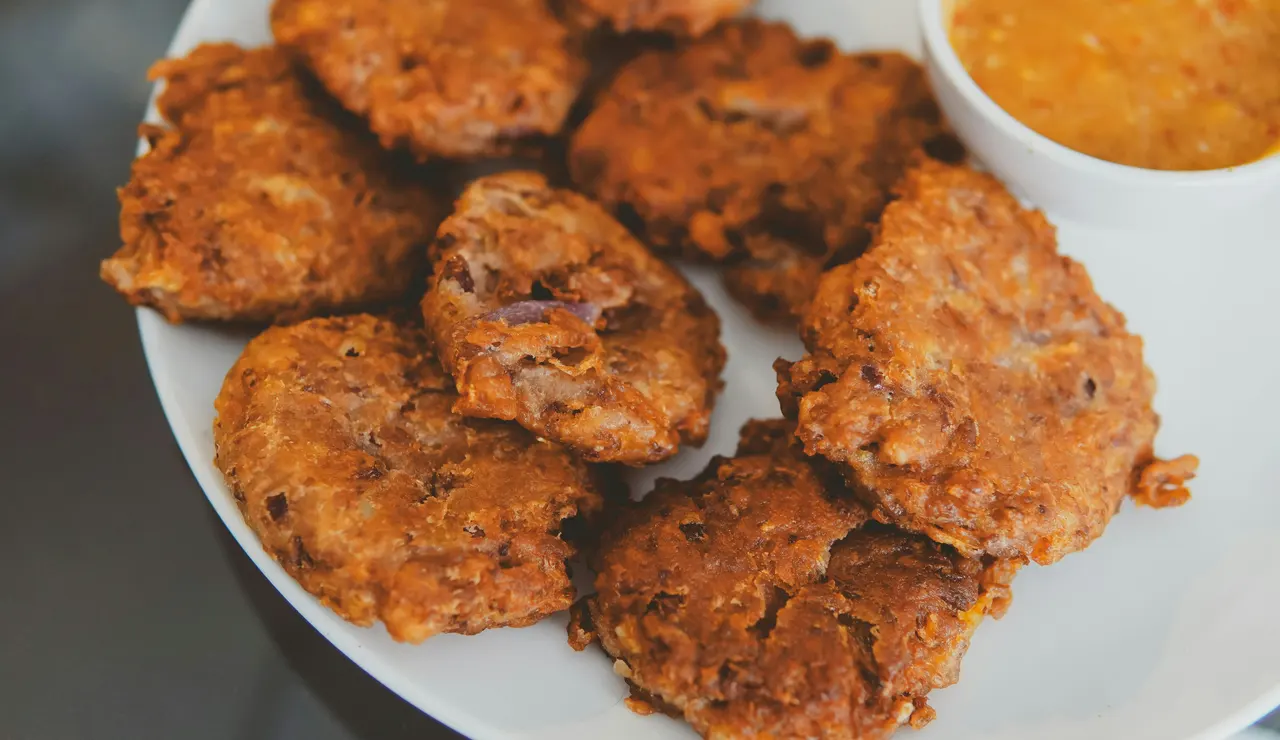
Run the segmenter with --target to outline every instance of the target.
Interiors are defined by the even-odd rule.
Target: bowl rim
[[[1280,177],[1280,148],[1258,160],[1230,167],[1207,170],[1159,170],[1116,163],[1085,154],[1046,137],[1015,118],[992,99],[969,74],[952,45],[943,21],[944,11],[948,4],[960,0],[918,0],[918,12],[925,51],[940,71],[979,115],[1003,134],[1062,166],[1135,185],[1209,186],[1228,183],[1235,185]]]

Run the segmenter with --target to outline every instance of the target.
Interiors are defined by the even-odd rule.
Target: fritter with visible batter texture
[[[884,738],[907,721],[918,727],[934,717],[924,698],[930,690],[954,684],[972,632],[985,614],[1004,611],[1015,564],[968,559],[923,537],[867,521],[866,513],[839,481],[801,454],[785,422],[748,422],[736,458],[716,458],[700,477],[690,482],[660,481],[656,490],[609,527],[594,555],[597,593],[586,601],[592,626],[606,651],[617,659],[614,669],[640,691],[637,703],[651,703],[682,716],[707,738]]]
[[[299,50],[319,79],[345,107],[363,116],[387,148],[407,146],[420,158],[439,156],[468,158],[509,153],[518,141],[557,134],[569,111],[588,69],[567,29],[541,0],[275,0],[271,23],[277,41]]]
[[[886,208],[874,246],[855,262],[826,274],[802,327],[809,354],[791,367],[780,361],[780,401],[798,420],[797,433],[807,452],[844,465],[848,477],[876,504],[875,516],[973,555],[981,553],[1050,563],[1096,539],[1151,459],[1158,419],[1151,406],[1155,383],[1142,357],[1142,340],[1126,330],[1124,316],[1098,297],[1083,266],[1057,253],[1055,231],[1039,212],[1024,210],[996,179],[970,169],[926,162],[909,173],[899,189],[901,198]],[[1167,481],[1150,481],[1147,488],[1168,487]]]
[[[963,154],[949,133],[919,65],[899,53],[841,54],[828,39],[802,40],[785,24],[745,20],[725,23],[699,41],[678,50],[647,52],[622,70],[571,141],[570,170],[576,184],[609,206],[651,243],[728,263],[726,278],[733,293],[762,317],[798,320],[824,269],[851,260],[867,246],[870,228],[911,158],[921,149],[954,158]]]
[[[590,460],[643,465],[674,455],[680,443],[699,444],[705,440],[725,354],[719,342],[719,320],[693,286],[651,253],[597,205],[572,191],[552,189],[541,175],[530,172],[511,172],[478,179],[463,192],[453,213],[441,226],[433,250],[433,274],[421,308],[445,367],[454,377],[461,397],[456,407],[464,415],[515,420],[538,435],[564,444]]]
[[[135,305],[150,305],[175,322],[185,319],[289,321],[317,313],[368,305],[399,297],[422,273],[421,250],[439,221],[442,208],[426,190],[394,170],[374,141],[338,118],[343,112],[315,95],[299,77],[287,52],[273,48],[246,50],[228,43],[199,46],[188,57],[161,61],[152,68],[151,76],[169,81],[157,104],[169,127],[143,125],[151,150],[135,161],[129,183],[120,190],[122,248],[101,266],[102,277]]]
[[[564,563],[576,550],[558,534],[565,519],[598,511],[602,501],[589,469],[557,444],[538,440],[516,425],[463,419],[450,410],[457,396],[428,348],[422,328],[364,314],[272,328],[251,341],[228,375],[216,403],[216,460],[245,518],[267,551],[306,589],[347,620],[365,626],[380,618],[394,639],[416,642],[441,632],[475,633],[491,627],[527,625],[569,605],[574,594]]]
[[[752,0],[566,0],[567,11],[582,21],[603,23],[620,33],[643,31],[667,32],[682,37],[703,35],[719,22],[737,14],[752,4]]]

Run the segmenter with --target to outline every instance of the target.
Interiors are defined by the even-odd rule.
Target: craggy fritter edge
[[[1141,442],[1146,425],[1153,439],[1159,421],[1149,403],[1155,380],[1141,359],[1141,338],[1126,331],[1124,316],[1096,295],[1083,265],[1057,253],[1054,228],[1039,211],[1025,209],[994,177],[966,167],[920,158],[895,189],[895,195],[869,253],[853,263],[836,268],[825,276],[819,296],[806,317],[801,333],[808,350],[803,360],[794,363],[779,359],[774,365],[778,375],[778,396],[784,416],[801,419],[797,432],[810,454],[820,454],[843,466],[848,483],[873,509],[875,518],[951,544],[972,557],[983,553],[1050,564],[1068,553],[1083,548],[1100,535],[1126,494],[1138,490],[1137,501],[1154,505],[1180,503],[1189,496],[1182,483],[1194,475],[1195,457],[1181,457],[1172,465],[1161,464],[1149,475],[1142,474],[1155,460],[1150,440]],[[853,310],[864,310],[866,301],[858,292],[878,286],[874,271],[887,272],[890,280],[906,279],[892,275],[897,268],[884,267],[884,237],[912,246],[921,237],[908,229],[942,198],[958,198],[966,203],[979,195],[986,196],[974,216],[988,229],[1001,219],[989,212],[1009,211],[1059,262],[1067,280],[1084,286],[1076,294],[1101,325],[1097,336],[1123,362],[1137,351],[1137,368],[1121,363],[1133,376],[1131,385],[1116,384],[1124,393],[1106,401],[1113,415],[1133,422],[1126,427],[1133,439],[1132,482],[1111,478],[1114,502],[1100,497],[1082,502],[1080,493],[1091,489],[1076,482],[1060,490],[1050,478],[1034,491],[1061,499],[1054,512],[1046,511],[1047,500],[1036,507],[1039,515],[1069,516],[1074,525],[1056,532],[1048,525],[1026,532],[974,534],[975,521],[953,526],[936,523],[914,508],[930,486],[942,485],[925,473],[912,474],[919,464],[890,465],[879,461],[866,472],[865,455],[841,452],[839,437],[866,431],[850,421],[822,433],[812,418],[806,425],[801,404],[812,394],[855,372],[878,393],[900,383],[901,368],[890,368],[908,350],[898,345],[888,349],[874,329],[858,327],[856,340],[848,330]],[[1007,509],[973,505],[990,528]],[[864,285],[854,289],[857,301],[832,291],[846,285]],[[961,227],[937,216],[936,227],[950,233]],[[1084,388],[1090,399],[1102,391],[1090,377]],[[894,320],[896,332],[911,318],[900,309]],[[853,358],[833,356],[834,346],[853,350]],[[933,496],[958,508],[954,493]],[[945,195],[925,195],[945,186],[960,189]],[[1002,471],[987,462],[988,478],[998,478]],[[1147,401],[1123,416],[1126,406],[1140,401],[1145,391]],[[899,292],[876,289],[868,295],[887,294],[893,300]],[[890,416],[896,425],[907,411],[897,410]],[[918,499],[910,507],[901,501],[908,494]],[[902,395],[904,404],[920,395],[892,394]],[[874,358],[857,360],[863,350]],[[1116,346],[1123,339],[1130,344]]]
[[[270,22],[276,41],[296,51],[333,96],[349,110],[364,118],[386,149],[406,149],[421,161],[439,158],[469,160],[478,158],[531,155],[552,148],[589,73],[580,34],[551,8],[530,2],[527,6],[546,11],[537,18],[525,18],[519,27],[483,25],[485,32],[505,31],[520,39],[542,38],[559,30],[557,42],[542,44],[542,52],[558,47],[561,58],[554,61],[562,68],[554,72],[527,60],[521,70],[537,69],[538,75],[525,74],[523,81],[528,87],[495,95],[491,83],[483,94],[462,102],[450,97],[458,90],[447,90],[451,70],[441,70],[438,58],[433,65],[421,57],[431,50],[464,49],[452,57],[470,77],[476,71],[465,67],[471,60],[500,60],[509,54],[470,55],[482,40],[492,45],[494,39],[480,39],[473,32],[464,43],[440,43],[438,38],[409,49],[396,40],[346,32],[342,27],[381,27],[383,19],[369,16],[326,19],[328,24],[309,22],[309,13],[297,5],[327,6],[326,0],[273,0]],[[381,11],[389,2],[347,2],[348,16],[357,14],[360,3]],[[542,115],[527,115],[531,103],[551,111]],[[445,26],[468,32],[455,18]],[[415,84],[413,99],[406,102],[405,88]],[[470,105],[467,116],[458,116],[457,106]],[[343,6],[333,6],[333,16],[343,16]],[[423,133],[422,125],[432,121],[431,133]],[[394,64],[379,63],[386,55],[394,58]],[[559,74],[558,86],[547,81]],[[414,78],[426,74],[426,85]],[[453,3],[451,7],[464,7],[466,3]],[[513,74],[504,68],[499,76]],[[527,48],[515,51],[524,56]]]
[[[358,315],[312,319],[293,326],[271,328],[251,341],[230,371],[218,396],[214,428],[216,459],[239,509],[267,552],[306,590],[343,618],[363,627],[381,619],[394,639],[415,643],[440,632],[471,634],[498,626],[526,626],[569,606],[574,594],[568,562],[589,539],[606,497],[626,497],[612,470],[585,465],[554,444],[535,439],[514,425],[464,420],[448,411],[449,385],[408,311],[385,316]],[[486,510],[502,516],[501,525],[487,534],[481,525],[461,527],[461,533],[431,528],[438,515],[448,520],[453,500],[467,513],[483,502],[486,492],[467,492],[478,477],[475,464],[510,466],[513,456],[549,476],[564,476],[565,488],[544,500],[532,495],[511,505],[531,508]],[[404,397],[399,423],[425,407],[421,432],[455,448],[431,452],[401,438],[404,426],[378,426],[375,431],[397,436],[352,440],[359,412],[337,412],[324,391],[334,389],[361,397],[380,387],[370,405]],[[416,454],[438,455],[424,480],[412,476]],[[360,528],[331,540],[352,524],[352,504],[344,498],[360,491]],[[534,522],[506,522],[506,517],[528,513],[550,516],[548,533]],[[406,492],[420,504],[439,504],[421,513],[400,498]],[[346,370],[325,369],[323,357],[339,357]],[[417,537],[435,537],[435,546],[409,548]],[[436,410],[444,412],[446,427],[431,426]],[[338,530],[315,529],[324,522],[347,525]],[[468,463],[483,444],[494,448]],[[305,499],[320,495],[319,510]]]
[[[715,702],[705,706],[689,696],[666,696],[645,678],[652,677],[653,667],[636,661],[641,657],[624,645],[636,639],[657,651],[656,656],[645,654],[668,668],[660,681],[680,684],[680,676],[708,675],[706,666],[693,675],[678,662],[673,666],[660,659],[673,653],[686,656],[686,647],[676,636],[698,641],[698,636],[684,632],[674,624],[662,627],[684,608],[685,597],[678,597],[675,613],[666,608],[666,601],[654,612],[652,600],[645,614],[656,615],[657,623],[649,623],[650,617],[641,617],[639,622],[620,622],[616,624],[602,611],[601,600],[629,599],[623,592],[612,592],[605,574],[613,555],[609,550],[653,524],[674,517],[682,520],[689,516],[711,515],[712,503],[681,507],[681,503],[694,501],[720,487],[738,485],[741,480],[761,480],[735,463],[760,456],[780,458],[774,462],[783,466],[794,464],[814,466],[812,473],[825,485],[840,486],[838,480],[823,462],[803,457],[793,437],[789,423],[778,421],[752,421],[745,425],[737,459],[716,458],[700,476],[685,483],[662,480],[650,498],[627,509],[607,527],[602,548],[590,552],[591,564],[598,569],[597,593],[578,602],[571,608],[568,632],[570,645],[578,651],[594,640],[600,640],[607,653],[615,658],[615,671],[625,678],[632,691],[627,705],[638,713],[647,714],[659,711],[680,718],[684,713],[676,704],[685,706],[696,729],[708,737],[729,737],[748,730],[773,732],[752,722],[770,719],[768,715],[754,716],[762,710],[754,701],[769,701],[768,697],[741,697],[717,708]],[[848,530],[826,548],[832,558],[831,568],[856,567],[846,554],[849,548],[883,547],[890,542],[891,551],[920,548],[947,563],[944,568],[956,567],[967,573],[972,593],[966,598],[964,611],[957,611],[952,621],[930,616],[927,629],[914,623],[895,628],[896,621],[882,625],[889,633],[873,631],[883,641],[896,632],[905,643],[876,643],[872,667],[878,671],[883,668],[875,682],[888,680],[903,689],[904,693],[877,699],[872,694],[868,699],[884,710],[881,717],[860,725],[858,737],[887,737],[899,724],[906,723],[919,727],[931,720],[934,714],[924,697],[928,690],[951,684],[958,675],[959,663],[973,631],[984,615],[1002,616],[1010,600],[1009,585],[1020,564],[1013,561],[987,559],[981,562],[964,558],[950,548],[933,543],[922,537],[877,524],[860,524],[864,517],[856,515],[839,528]],[[624,569],[623,573],[648,573],[645,558],[662,557],[664,565],[671,569],[657,573],[652,579],[664,592],[689,593],[688,588],[697,588],[698,579],[679,578],[681,561],[664,557],[657,552],[642,556],[637,570]],[[654,531],[660,541],[677,541],[682,537],[698,543],[708,537],[723,538],[722,534],[709,529],[711,521],[703,520],[705,524],[680,524],[680,533],[669,537]],[[816,591],[825,593],[827,576],[800,585],[782,604],[807,604]],[[765,674],[789,700],[783,702],[805,701],[782,688],[788,671]],[[879,589],[881,600],[888,593],[896,593],[897,588],[876,577],[866,588]],[[783,612],[774,612],[768,604],[759,625],[767,624],[765,635]],[[737,498],[730,511],[744,510],[740,517],[748,517],[751,505]],[[658,630],[651,642],[644,642],[634,630]],[[705,555],[692,561],[694,568],[702,570],[702,563],[716,562]],[[772,716],[773,728],[786,727],[787,717]],[[733,663],[732,675],[745,670],[751,676],[751,667]],[[944,641],[931,648],[917,634]],[[888,577],[907,577],[894,569],[881,574]],[[741,706],[745,716],[735,718],[732,707]],[[862,608],[860,598],[848,603],[855,611]],[[697,650],[715,651],[715,645],[703,643]],[[843,722],[838,722],[825,727],[847,729]],[[821,711],[814,705],[808,705],[807,714]],[[848,581],[846,588],[857,589],[857,581]],[[880,660],[889,660],[893,667],[879,666]],[[892,602],[892,597],[880,602],[882,609]],[[726,680],[722,666],[717,684]],[[917,593],[916,597],[927,600],[935,597]],[[910,554],[901,563],[916,562]],[[730,598],[735,591],[728,591],[722,598]],[[778,736],[791,736],[784,728]],[[850,711],[867,711],[866,705]],[[768,656],[762,655],[756,658],[768,662]],[[645,597],[639,593],[631,599]],[[679,514],[669,508],[680,508]],[[776,552],[766,547],[763,552]],[[757,629],[753,624],[747,632]],[[938,583],[950,583],[949,578]],[[739,604],[735,596],[731,603]]]
[[[618,34],[651,33],[667,34],[681,39],[701,37],[716,25],[740,13],[753,4],[754,0],[562,0],[559,4],[564,15],[571,19],[573,26],[587,28],[603,26]]]
[[[508,171],[472,180],[459,198],[455,212],[442,222],[429,257],[435,269],[420,307],[426,324],[435,337],[446,370],[454,375],[461,398],[456,410],[467,416],[515,420],[535,433],[565,444],[589,461],[640,465],[659,461],[675,454],[680,445],[700,446],[706,439],[727,356],[720,338],[721,322],[699,291],[682,273],[652,255],[646,247],[593,201],[574,191],[553,187],[542,173],[527,171]],[[559,356],[570,349],[586,353],[573,368],[594,368],[606,386],[602,391],[610,404],[621,405],[626,413],[652,418],[660,438],[638,453],[632,445],[592,447],[573,439],[578,417],[552,422],[524,410],[519,382],[509,367],[503,373],[489,366],[499,362],[508,345],[526,350],[523,361],[534,356],[540,366],[561,367]],[[514,245],[515,255],[529,252],[525,242],[540,239],[539,232],[565,229],[554,213],[572,219],[589,241],[604,246],[599,255],[617,247],[617,258],[573,264],[575,270],[634,268],[635,279],[611,286],[628,296],[622,305],[583,303],[578,288],[542,285],[551,270],[521,272],[508,264],[487,267],[490,277],[474,276],[476,253],[465,259],[465,252],[502,253],[501,240]],[[651,307],[658,326],[671,330],[698,350],[688,354],[693,363],[683,369],[700,378],[706,390],[700,401],[680,416],[671,416],[654,395],[647,395],[614,363],[630,364],[629,353],[621,351],[636,341],[653,342],[653,333],[627,327],[635,304]],[[492,195],[513,191],[534,204],[535,212],[521,216],[513,224],[503,209],[493,205],[491,225],[474,210]],[[543,318],[511,316],[518,309],[542,306]],[[659,295],[638,297],[642,291],[672,293],[678,305],[658,302]],[[490,310],[469,315],[465,304],[478,302]],[[510,293],[523,281],[533,286],[532,291]],[[663,289],[652,288],[654,270]],[[612,328],[615,313],[620,314],[618,327]],[[495,388],[476,387],[480,381]],[[545,405],[550,409],[565,398]],[[539,289],[553,294],[539,297]],[[615,231],[618,242],[608,241]]]

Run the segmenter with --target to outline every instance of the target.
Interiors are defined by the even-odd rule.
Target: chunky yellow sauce
[[[1245,164],[1274,152],[1280,140],[1280,0],[955,0],[950,33],[953,47],[975,81],[997,104],[1034,130],[1077,151],[1122,164],[1165,170],[1205,170]]]

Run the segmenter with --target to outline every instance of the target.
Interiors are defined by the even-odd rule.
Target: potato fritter
[[[433,250],[433,273],[421,308],[445,367],[454,377],[461,397],[455,409],[464,415],[515,420],[538,435],[564,444],[590,460],[643,465],[674,455],[680,443],[699,444],[705,440],[725,354],[719,342],[719,322],[698,291],[679,274],[652,254],[596,204],[573,192],[551,188],[541,174],[511,172],[477,179],[462,194],[452,215],[442,223]]]
[[[699,41],[678,50],[647,52],[622,70],[571,141],[570,172],[576,184],[619,213],[621,219],[655,245],[728,263],[726,278],[732,292],[762,318],[798,319],[825,268],[851,260],[867,246],[870,227],[885,205],[891,187],[920,148],[941,156],[962,157],[958,142],[951,138],[919,65],[899,53],[841,54],[828,39],[801,40],[784,24],[745,20],[725,23]]]
[[[505,154],[521,139],[557,134],[567,115],[588,69],[568,31],[541,0],[275,0],[271,20],[276,40],[300,51],[319,79],[346,108],[363,116],[387,148],[406,146],[422,159],[437,156],[465,158]]]
[[[120,190],[122,249],[102,263],[101,276],[135,305],[151,305],[173,322],[189,319],[289,321],[317,313],[377,303],[399,297],[421,274],[421,247],[430,237],[443,209],[426,190],[394,170],[374,141],[332,116],[341,111],[314,96],[298,76],[288,53],[272,48],[245,50],[229,43],[199,46],[188,57],[161,61],[152,68],[151,76],[169,81],[157,104],[169,127],[145,125],[141,130],[151,149],[134,162],[130,182]]]
[[[1057,253],[1055,231],[1039,212],[1024,210],[996,179],[967,168],[926,162],[906,176],[896,201],[886,209],[874,245],[860,258],[825,275],[802,327],[809,353],[792,367],[779,361],[780,401],[798,420],[797,432],[807,451],[843,465],[849,478],[876,504],[875,518],[930,536],[971,556],[981,553],[1051,563],[1097,538],[1151,457],[1158,419],[1151,406],[1155,383],[1142,357],[1142,340],[1126,330],[1124,316],[1097,296],[1083,266]]]
[[[475,633],[491,627],[527,625],[570,605],[573,594],[565,563],[576,548],[558,535],[566,518],[597,512],[603,500],[588,468],[557,444],[537,439],[516,425],[463,419],[450,410],[457,397],[429,349],[422,328],[365,315],[310,320],[293,326],[272,328],[250,342],[228,375],[216,403],[216,460],[245,518],[266,549],[301,585],[344,618],[365,627],[380,618],[394,639],[415,642],[441,632]]]
[[[971,634],[986,613],[1002,614],[1015,568],[1012,562],[970,560],[925,538],[872,522],[839,481],[801,453],[784,421],[748,422],[735,459],[716,458],[702,475],[691,482],[660,481],[656,490],[609,527],[591,561],[597,570],[597,593],[586,601],[592,627],[605,650],[616,659],[615,668],[638,692],[638,702],[681,715],[706,738],[884,738],[904,722],[920,726],[934,717],[925,694],[954,682]],[[574,644],[582,648],[584,623],[574,624]]]
[[[752,4],[752,0],[566,0],[568,13],[586,21],[606,24],[618,32],[654,31],[671,33],[678,36],[701,36],[722,20],[732,17]]]

